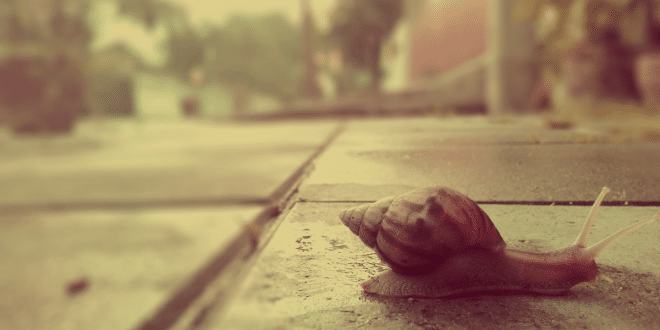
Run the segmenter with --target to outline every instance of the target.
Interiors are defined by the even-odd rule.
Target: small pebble
[[[89,286],[89,282],[87,278],[82,278],[75,281],[73,281],[68,284],[67,291],[68,295],[73,296],[81,293],[86,290]]]

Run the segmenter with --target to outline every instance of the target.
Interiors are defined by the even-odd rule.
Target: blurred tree
[[[328,35],[330,40],[336,44],[341,50],[345,61],[347,65],[367,70],[370,74],[370,88],[376,91],[379,90],[382,77],[382,70],[380,63],[381,46],[389,36],[396,25],[402,14],[403,6],[401,0],[339,0],[332,19],[330,31]]]
[[[238,16],[230,17],[224,26],[206,25],[201,32],[191,26],[184,10],[176,5],[160,0],[116,0],[120,5],[120,12],[143,22],[146,27],[152,28],[161,23],[168,29],[169,38],[165,46],[169,54],[165,68],[180,77],[186,79],[194,68],[202,68],[208,79],[225,82],[236,88],[254,91],[273,96],[283,101],[290,100],[300,95],[300,82],[304,73],[304,68],[301,30],[290,23],[281,15],[271,15],[259,17]],[[315,45],[321,42],[320,33],[313,28],[312,39]]]
[[[204,63],[204,45],[201,37],[194,29],[188,29],[181,32],[177,32],[171,33],[167,41],[166,47],[168,51],[168,55],[165,68],[181,78],[187,80],[192,70]]]
[[[301,31],[289,23],[284,17],[277,15],[271,15],[262,17],[235,16],[230,18],[224,26],[207,26],[204,38],[205,52],[204,67],[208,77],[228,83],[239,88],[245,88],[276,97],[284,102],[298,96],[298,84],[303,75],[304,68],[301,38]]]
[[[565,86],[569,97],[575,97],[587,95],[597,100],[609,98],[637,102],[640,98],[638,87],[635,81],[635,62],[638,52],[655,47],[660,43],[654,40],[655,31],[660,31],[657,17],[660,0],[518,0],[511,14],[511,18],[518,22],[535,20],[535,37],[539,47],[539,58],[543,76],[536,89],[539,95],[550,93],[554,86]],[[572,111],[574,106],[567,106]]]
[[[182,8],[177,5],[161,0],[116,0],[118,5],[119,13],[133,18],[142,23],[148,28],[153,29],[159,23],[164,23],[170,31],[180,27],[186,19],[185,13]]]
[[[148,28],[155,28],[157,24],[161,24],[168,30],[168,38],[164,48],[168,54],[165,69],[180,78],[186,80],[193,69],[203,64],[204,58],[204,48],[203,41],[198,31],[194,29],[190,22],[186,12],[182,6],[161,0],[117,0],[119,5],[119,12],[127,16],[132,17],[141,22]]]
[[[83,0],[30,0],[26,1],[8,0],[0,2],[0,82],[0,109],[8,119],[10,125],[15,132],[70,132],[76,117],[86,112],[89,104],[86,88],[87,80],[88,46],[92,35],[86,20],[90,2]]]

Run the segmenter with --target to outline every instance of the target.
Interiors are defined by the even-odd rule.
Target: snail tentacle
[[[628,227],[623,228],[611,235],[597,243],[589,247],[584,250],[584,254],[586,258],[594,259],[602,252],[613,243],[617,240],[634,231],[642,227],[655,221],[660,221],[660,213],[655,218],[649,219],[632,225]]]
[[[587,247],[589,236],[595,216],[604,198],[611,190],[609,187],[603,187],[599,195],[592,206],[582,229],[580,233],[573,244],[573,246],[581,251],[581,255],[580,257],[586,260],[593,260],[608,247],[617,240],[634,231],[652,222],[660,220],[660,214],[655,217],[621,229],[615,233],[609,236],[597,243],[589,247]]]
[[[450,188],[437,186],[416,189],[397,197],[390,197],[342,211],[340,215],[341,221],[368,246],[374,249],[379,257],[392,268],[361,284],[365,292],[388,296],[437,298],[472,292],[484,292],[498,290],[529,292],[544,294],[561,294],[579,283],[593,281],[599,273],[594,259],[616,240],[654,221],[660,220],[660,216],[624,228],[591,247],[587,247],[588,239],[595,216],[609,188],[604,187],[592,206],[584,225],[574,243],[569,247],[544,253],[537,253],[508,249],[500,234],[486,213],[473,200]]]
[[[597,212],[604,198],[611,190],[607,187],[603,187],[599,195],[592,206],[587,216],[587,218],[580,233],[573,244],[575,246],[581,247],[583,248],[587,246],[589,235],[591,231],[592,225],[595,218]]]

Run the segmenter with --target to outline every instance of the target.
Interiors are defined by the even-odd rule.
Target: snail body
[[[500,291],[515,291],[545,294],[559,294],[568,290],[578,283],[592,281],[597,277],[598,270],[594,260],[605,248],[621,237],[653,221],[658,220],[660,216],[625,228],[590,247],[586,247],[589,233],[596,212],[609,188],[604,188],[592,207],[582,231],[572,246],[545,253],[535,253],[509,249],[489,217],[475,202],[457,191],[446,187],[435,186],[416,189],[397,197],[389,197],[342,211],[340,215],[342,222],[368,246],[374,249],[378,256],[393,269],[361,283],[365,291],[386,296],[435,298],[475,292]]]

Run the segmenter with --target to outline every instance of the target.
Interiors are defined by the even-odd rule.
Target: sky
[[[93,17],[98,29],[97,35],[92,44],[92,50],[100,50],[122,42],[145,62],[154,65],[164,64],[165,58],[161,46],[166,37],[165,30],[161,28],[149,30],[130,19],[117,14],[116,5],[113,1],[105,1],[101,0],[94,3]],[[217,23],[221,24],[231,16],[236,14],[257,15],[280,13],[296,25],[300,23],[300,0],[240,0],[236,1],[224,0],[166,0],[180,5],[186,9],[193,25],[200,26],[206,22]],[[317,25],[322,29],[327,28],[329,15],[337,0],[309,0]]]
[[[240,0],[236,1],[224,0],[166,0],[170,2],[179,4],[188,9],[189,15],[193,24],[199,24],[205,21],[216,22],[223,22],[227,17],[237,13],[252,15],[256,15],[274,13],[281,13],[292,22],[297,23],[300,21],[300,6],[301,0]],[[335,4],[337,0],[309,0],[313,11],[316,17],[317,24],[321,27],[327,26],[328,14]]]

